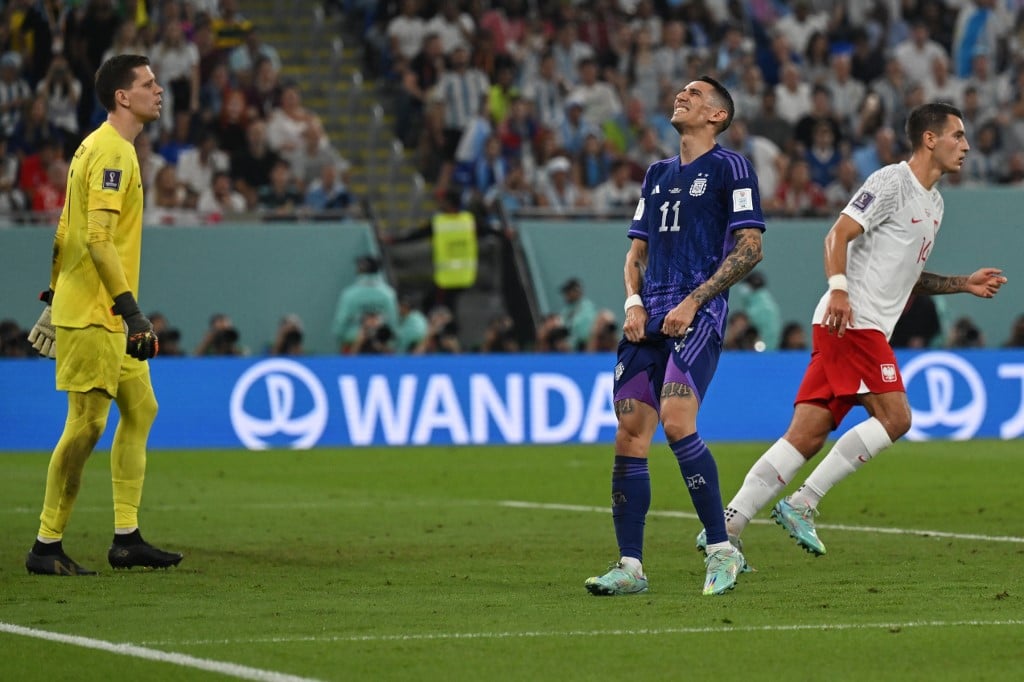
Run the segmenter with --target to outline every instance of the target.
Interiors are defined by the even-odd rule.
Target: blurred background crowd
[[[678,153],[678,138],[670,123],[673,98],[683,83],[710,73],[732,90],[737,118],[720,141],[754,163],[767,216],[828,218],[842,208],[868,173],[909,155],[902,130],[908,110],[927,100],[948,100],[962,109],[972,150],[962,172],[948,179],[956,185],[1020,185],[1024,180],[1024,3],[1020,0],[750,0],[503,0],[313,0],[288,4],[266,0],[0,0],[0,228],[52,227],[63,204],[68,160],[82,138],[106,117],[93,92],[93,76],[102,60],[119,53],[146,53],[165,92],[164,117],[146,129],[136,144],[146,192],[145,224],[162,227],[208,225],[237,220],[344,220],[364,215],[370,187],[353,181],[366,159],[344,154],[298,67],[283,58],[285,29],[253,20],[315,10],[316,22],[343,37],[384,104],[392,135],[437,204],[447,196],[474,214],[479,232],[513,240],[516,216],[601,217],[629,221],[648,164]],[[356,280],[339,297],[333,332],[340,353],[613,350],[619,337],[616,312],[596,308],[571,271],[561,289],[565,308],[546,312],[532,330],[516,329],[516,315],[494,314],[472,348],[459,345],[457,305],[445,292],[396,291],[386,266],[390,250],[413,238],[407,226],[382,226],[384,258],[361,256]],[[773,318],[769,283],[755,276],[734,293],[727,349],[804,348],[804,325]],[[186,346],[171,325],[160,335],[165,354],[303,353],[301,320],[287,314],[257,349],[244,347],[227,314],[217,313],[202,337]],[[939,302],[923,297],[908,304],[906,332],[894,335],[894,345],[967,347],[987,345],[970,319],[950,320]],[[9,319],[3,323],[2,354],[22,355],[24,331]],[[1022,345],[1021,320],[992,345]],[[356,305],[349,290],[383,290],[383,298]],[[427,201],[411,223],[429,226],[434,207]]]

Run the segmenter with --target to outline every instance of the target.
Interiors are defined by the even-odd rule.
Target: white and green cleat
[[[702,554],[707,555],[707,544],[706,529],[701,529],[696,538],[695,543],[696,547]],[[739,536],[729,534],[728,537],[729,542],[737,549],[741,552],[743,551],[743,543]],[[745,573],[750,572],[756,572],[756,569],[749,565],[746,561],[744,556],[744,563],[741,572]]]
[[[609,571],[603,575],[588,578],[585,582],[586,589],[595,596],[616,596],[642,593],[648,590],[648,582],[645,576],[635,574],[616,563],[610,567]]]
[[[818,512],[808,505],[794,505],[787,498],[778,502],[770,514],[777,524],[785,528],[801,547],[810,553],[819,556],[826,554],[826,548],[816,534],[814,519]]]
[[[746,562],[742,553],[738,548],[731,547],[714,551],[705,558],[707,572],[703,590],[703,595],[718,595],[734,588],[736,584],[738,575],[742,570]]]

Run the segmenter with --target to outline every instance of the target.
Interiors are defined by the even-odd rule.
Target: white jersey
[[[944,205],[938,189],[924,189],[905,161],[883,167],[870,175],[842,212],[864,227],[864,234],[849,243],[847,255],[847,270],[848,288],[853,320],[850,329],[877,329],[889,338],[923,270],[941,223]],[[827,291],[820,300],[813,317],[813,324],[822,324],[830,295]]]

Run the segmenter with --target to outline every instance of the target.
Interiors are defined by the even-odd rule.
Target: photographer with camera
[[[295,314],[288,314],[282,318],[279,323],[274,341],[268,350],[268,355],[283,356],[281,355],[300,356],[305,354],[303,344],[303,327],[301,319]]]
[[[386,280],[378,258],[364,254],[356,259],[357,273],[354,281],[343,289],[338,299],[332,327],[332,331],[342,354],[353,354],[358,352],[358,341],[366,339],[365,318],[368,313],[378,313],[382,318],[382,324],[386,325],[393,333],[398,323],[398,310],[397,295],[394,289]]]
[[[63,134],[66,152],[74,152],[80,140],[79,125],[77,113],[82,91],[82,85],[71,70],[65,57],[61,55],[55,55],[45,76],[36,86],[36,95],[45,97],[48,105],[48,121]]]
[[[240,336],[230,317],[223,313],[217,313],[211,316],[208,329],[194,351],[194,356],[243,356],[248,354],[245,348],[239,345]]]

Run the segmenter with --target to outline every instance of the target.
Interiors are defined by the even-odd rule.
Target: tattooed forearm
[[[716,272],[691,294],[700,307],[744,278],[763,258],[762,241],[761,231],[754,229],[736,231],[737,241],[733,249],[726,257]]]
[[[661,398],[664,399],[671,397],[682,397],[686,398],[693,397],[694,393],[692,387],[684,384],[676,383],[668,383],[663,386],[661,393]]]
[[[911,293],[918,294],[927,294],[934,295],[958,293],[962,291],[966,283],[967,276],[947,276],[926,272],[922,272]]]

